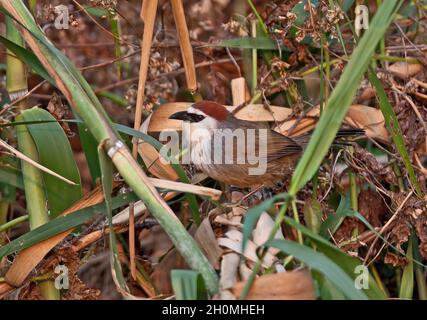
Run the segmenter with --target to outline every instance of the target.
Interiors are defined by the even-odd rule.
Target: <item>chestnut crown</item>
[[[220,122],[226,120],[229,113],[227,109],[222,105],[212,101],[202,100],[204,101],[199,101],[195,103],[185,111],[176,112],[169,117],[169,119],[175,119],[194,123],[204,120],[207,116],[212,118]]]

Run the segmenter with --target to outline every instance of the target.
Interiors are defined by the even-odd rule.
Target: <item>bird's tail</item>
[[[354,128],[348,128],[350,129],[343,128],[338,131],[336,136],[335,139],[350,137],[357,137],[365,135],[365,131],[364,129]]]
[[[333,144],[340,145],[345,144],[345,141],[349,138],[353,138],[362,136],[365,134],[365,130],[357,128],[342,128],[344,129],[340,129],[337,133]],[[292,137],[293,141],[294,139],[300,146],[305,147],[308,143],[313,132],[314,131],[310,131],[300,136]]]

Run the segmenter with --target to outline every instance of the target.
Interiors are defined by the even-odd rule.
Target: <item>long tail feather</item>
[[[362,136],[365,134],[365,130],[357,128],[343,128],[338,131],[334,141],[334,143],[341,140],[341,139],[345,140],[345,138]],[[308,143],[313,132],[313,130],[302,135],[294,137],[292,137],[293,140],[297,142],[300,146],[305,147]]]
[[[365,134],[365,130],[357,128],[351,128],[349,129],[341,129],[337,132],[336,139],[338,138],[347,137],[353,137],[362,136]]]

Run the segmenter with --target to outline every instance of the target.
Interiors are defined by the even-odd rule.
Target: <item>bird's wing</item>
[[[221,128],[244,129],[246,130],[246,139],[247,139],[245,148],[247,160],[252,157],[262,159],[266,159],[266,162],[274,161],[283,157],[298,154],[303,150],[302,146],[292,139],[277,132],[272,130],[271,129],[269,124],[264,122],[250,122],[241,120],[234,118],[232,122],[225,123]],[[235,146],[234,151],[234,159],[237,155],[236,149],[237,150],[239,146]]]
[[[301,153],[303,149],[301,145],[300,145],[295,141],[293,139],[276,132],[272,130],[269,132],[268,141],[267,160],[268,162],[276,160],[283,157],[297,154]]]
[[[303,149],[302,146],[292,139],[279,133],[275,131],[271,130],[268,124],[260,123],[256,123],[252,128],[256,128],[255,133],[255,144],[251,143],[248,140],[247,147],[247,155],[257,155],[261,159],[266,159],[266,162],[270,162],[279,159],[283,157],[297,154],[301,153]],[[255,152],[253,152],[253,148],[250,147],[255,145]],[[249,139],[249,133],[247,138]]]

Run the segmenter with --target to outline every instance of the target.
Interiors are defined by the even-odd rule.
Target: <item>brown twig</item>
[[[183,62],[185,70],[187,86],[190,92],[194,94],[197,90],[197,82],[194,62],[193,51],[190,41],[188,29],[187,24],[185,18],[185,14],[182,2],[181,0],[171,0],[172,8],[173,13],[177,29]]]
[[[152,0],[148,1],[146,0],[142,2],[141,13],[141,17],[144,22],[144,30],[142,42],[141,57],[139,73],[138,90],[135,114],[134,127],[135,130],[139,130],[142,122],[142,112],[145,93],[145,88],[148,72],[150,53],[154,31],[154,27],[158,4],[158,0]],[[133,279],[136,280],[135,245],[135,236],[134,213],[134,204],[131,202],[129,210],[129,246],[131,273]],[[136,159],[138,155],[138,148],[135,142],[132,149],[132,156]]]

